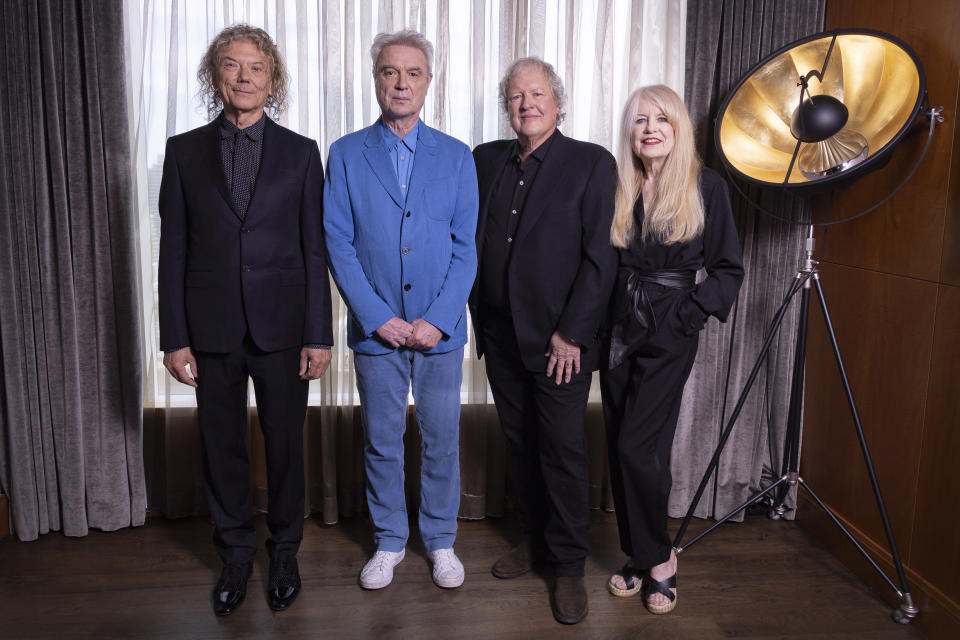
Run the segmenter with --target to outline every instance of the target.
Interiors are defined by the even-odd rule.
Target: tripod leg
[[[805,283],[801,296],[801,305],[794,357],[788,415],[784,444],[781,475],[789,479],[776,494],[774,506],[769,513],[770,518],[776,520],[782,518],[786,511],[785,503],[791,488],[797,485],[799,459],[805,365],[806,343],[808,325],[810,294],[809,278]]]
[[[781,305],[778,309],[770,326],[764,342],[737,402],[725,427],[709,464],[703,476],[693,499],[674,539],[673,546],[679,548],[680,544],[712,474],[717,466],[724,447],[753,385],[765,358],[768,353],[779,330],[787,310],[794,296],[809,279],[809,274],[799,273],[792,283]]]
[[[899,597],[904,596],[900,590],[886,574],[882,569],[831,510],[809,486],[806,482],[800,479],[798,484],[805,489],[821,509],[834,523],[844,534],[848,539],[880,575],[889,586],[896,592]]]
[[[871,483],[877,505],[885,530],[893,561],[897,571],[901,586],[897,593],[902,596],[904,602],[898,610],[894,612],[894,619],[906,624],[920,611],[913,605],[901,559],[887,512],[859,415],[842,359],[834,330],[818,275],[814,275],[813,280],[818,296],[828,334],[841,377],[844,389],[855,427],[861,450]]]
[[[736,507],[705,530],[701,532],[693,538],[687,544],[682,547],[678,546],[679,540],[675,540],[674,547],[675,553],[679,554],[690,547],[702,538],[724,523],[736,514],[747,508],[775,490],[788,480],[785,476],[779,479],[766,488],[756,493],[743,503]]]

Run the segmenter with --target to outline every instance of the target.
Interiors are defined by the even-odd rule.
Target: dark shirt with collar
[[[483,306],[490,312],[506,316],[511,311],[507,291],[507,269],[511,256],[513,241],[529,192],[556,135],[556,130],[551,136],[528,155],[525,162],[521,163],[519,143],[515,142],[504,168],[493,190],[486,223],[480,271],[479,293]]]
[[[262,115],[258,122],[241,129],[231,122],[221,113],[220,118],[221,158],[228,192],[233,200],[234,208],[241,217],[245,217],[250,202],[252,198],[262,156],[263,136],[266,115]]]

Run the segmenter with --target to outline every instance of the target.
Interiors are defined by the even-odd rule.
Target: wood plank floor
[[[219,562],[210,543],[210,526],[204,518],[170,521],[152,517],[144,527],[71,539],[54,532],[28,544],[8,538],[0,543],[0,638],[321,638],[623,638],[698,639],[704,638],[883,639],[923,638],[916,628],[892,623],[888,606],[794,523],[771,521],[762,516],[749,516],[743,524],[727,524],[680,556],[680,600],[673,614],[655,617],[645,611],[639,598],[613,598],[604,589],[609,572],[621,565],[614,514],[594,512],[590,533],[594,550],[586,567],[591,611],[583,623],[569,628],[553,621],[548,600],[549,571],[538,571],[507,582],[490,576],[490,564],[520,535],[516,517],[461,523],[456,548],[467,569],[465,586],[445,592],[433,586],[422,544],[412,542],[390,588],[368,593],[357,586],[357,575],[372,547],[368,523],[360,517],[327,527],[308,519],[299,557],[304,589],[291,610],[277,615],[268,610],[264,595],[266,559],[261,549],[243,606],[230,617],[219,619],[212,615],[208,594],[219,572]],[[262,541],[264,519],[257,518]],[[692,531],[706,525],[695,522]]]

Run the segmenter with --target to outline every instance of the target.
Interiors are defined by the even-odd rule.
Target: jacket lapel
[[[243,218],[235,211],[233,200],[228,193],[225,179],[221,151],[219,119],[215,119],[208,126],[204,142],[201,146],[202,161],[201,166],[206,167],[214,175],[210,176],[214,187],[237,218]]]
[[[534,227],[550,202],[550,197],[558,191],[558,186],[564,184],[569,165],[565,161],[567,154],[567,139],[557,130],[557,135],[550,148],[537,175],[526,202],[514,239],[515,243],[522,242],[523,237]]]
[[[418,139],[416,145],[416,151],[414,155],[414,162],[408,187],[407,202],[415,202],[414,197],[419,195],[424,189],[431,174],[436,172],[437,142],[432,130],[421,121]]]
[[[397,205],[402,208],[406,199],[402,196],[395,172],[390,163],[389,151],[382,140],[381,121],[379,120],[369,128],[364,143],[365,147],[363,151],[364,156],[370,166],[372,171],[380,183]]]
[[[483,193],[480,198],[481,207],[479,208],[476,235],[478,258],[482,259],[485,234],[485,227],[494,190],[499,183],[501,177],[513,148],[512,142],[507,144],[501,153],[495,155],[492,161],[484,169],[490,168],[496,173],[491,180],[489,180]]]
[[[253,193],[246,211],[246,219],[248,220],[260,210],[262,200],[270,194],[265,194],[268,185],[276,184],[278,173],[282,167],[282,157],[277,136],[279,126],[266,115],[263,116],[267,119],[264,127],[260,162]]]

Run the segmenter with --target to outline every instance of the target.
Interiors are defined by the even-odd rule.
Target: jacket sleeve
[[[324,179],[322,162],[317,144],[313,142],[310,146],[308,162],[303,189],[300,216],[302,251],[304,257],[306,276],[306,296],[304,328],[301,344],[308,345],[319,344],[333,346],[332,317],[332,307],[323,228],[323,189]]]
[[[387,303],[378,295],[364,273],[355,246],[354,214],[347,187],[345,162],[338,144],[334,143],[330,148],[323,200],[324,211],[323,224],[330,271],[354,319],[366,336],[371,336],[384,324],[395,316]]]
[[[683,331],[689,335],[700,330],[710,315],[716,316],[721,322],[725,322],[731,308],[737,297],[744,275],[740,243],[734,222],[726,183],[717,176],[703,195],[705,214],[705,223],[703,235],[703,259],[707,276],[688,297],[681,301],[677,311]]]
[[[617,269],[617,254],[610,242],[610,230],[613,218],[617,176],[615,160],[608,152],[602,152],[592,167],[581,206],[581,262],[557,328],[560,333],[579,342],[585,349],[594,342],[595,335],[606,312]]]
[[[164,352],[190,346],[185,307],[185,278],[187,263],[187,211],[173,139],[167,140],[158,204],[161,226],[158,267],[158,294],[160,347]]]
[[[437,296],[424,314],[423,318],[448,336],[452,334],[465,314],[466,304],[476,276],[477,260],[475,237],[478,211],[478,187],[476,170],[473,157],[467,147],[463,146],[460,161],[455,209],[451,218],[450,231],[452,242],[452,253],[445,279]]]

